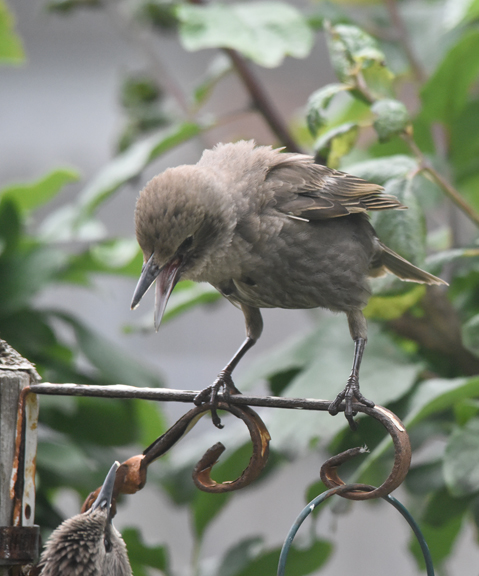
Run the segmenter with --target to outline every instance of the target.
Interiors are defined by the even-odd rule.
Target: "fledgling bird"
[[[228,392],[237,392],[231,377],[232,371],[245,353],[260,337],[263,325],[260,308],[306,309],[319,307],[346,313],[351,335],[355,343],[353,366],[346,387],[330,405],[330,412],[335,415],[344,398],[346,416],[352,426],[352,403],[355,399],[369,406],[375,406],[359,392],[359,369],[367,337],[367,324],[362,311],[371,295],[368,278],[390,272],[402,279],[425,284],[446,284],[442,280],[413,265],[383,244],[378,238],[367,216],[367,210],[406,209],[394,196],[384,194],[382,187],[353,176],[316,164],[312,156],[286,153],[247,140],[235,143],[219,144],[211,150],[206,150],[197,164],[174,167],[153,178],[140,193],[135,210],[136,236],[144,255],[144,263],[131,305],[135,309],[148,288],[156,281],[155,325],[157,330],[170,295],[179,278],[209,283],[244,313],[247,337],[233,358],[220,373],[215,383],[198,394],[196,401],[214,400],[221,386]],[[213,414],[214,422],[219,426],[219,419]]]
[[[42,576],[133,576],[127,554],[126,546],[120,534],[112,525],[110,511],[111,502],[116,473],[119,463],[115,462],[108,474],[97,498],[88,511],[66,520],[54,531],[47,542],[38,566],[39,572],[34,572]]]

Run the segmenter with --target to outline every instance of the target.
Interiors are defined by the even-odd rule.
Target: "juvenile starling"
[[[111,524],[110,507],[116,473],[119,463],[115,462],[108,474],[97,498],[89,510],[64,521],[52,534],[47,542],[39,563],[40,576],[133,576],[128,558],[125,544],[120,534]]]
[[[247,338],[232,359],[219,374],[216,382],[198,394],[196,401],[214,400],[221,386],[228,392],[237,392],[230,375],[238,362],[260,337],[263,325],[260,308],[302,309],[319,307],[346,313],[351,335],[355,343],[353,367],[345,388],[330,405],[330,412],[336,415],[341,401],[345,399],[345,414],[352,425],[352,400],[375,406],[359,392],[359,369],[367,337],[367,324],[362,311],[371,295],[368,278],[390,272],[404,280],[428,284],[446,284],[442,280],[416,267],[384,245],[378,238],[367,216],[367,210],[406,209],[394,196],[384,194],[382,187],[353,176],[315,164],[312,156],[286,153],[263,146],[255,147],[254,141],[242,141],[232,144],[218,144],[214,149],[205,151],[197,164],[170,168],[150,181],[140,193],[135,210],[136,236],[144,255],[144,263],[131,305],[133,310],[156,279],[155,328],[159,327],[169,296],[180,278],[209,283],[245,314]],[[219,426],[219,419],[213,414],[215,423]]]

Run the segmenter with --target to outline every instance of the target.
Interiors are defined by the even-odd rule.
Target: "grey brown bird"
[[[116,473],[119,463],[115,462],[108,474],[97,498],[89,510],[64,521],[52,534],[47,542],[39,563],[39,575],[44,576],[133,576],[128,558],[125,544],[120,534],[112,525],[110,511],[111,502]]]
[[[367,216],[367,210],[405,209],[396,197],[383,193],[383,187],[315,163],[313,157],[255,145],[252,140],[218,145],[213,149],[205,151],[197,164],[174,167],[153,178],[140,193],[135,210],[136,237],[144,255],[144,263],[131,305],[135,309],[148,288],[156,281],[155,328],[159,327],[169,296],[180,278],[209,283],[244,313],[247,339],[219,375],[216,381],[197,396],[197,403],[215,397],[221,386],[228,392],[237,392],[230,375],[238,362],[260,337],[263,325],[260,308],[306,309],[319,307],[346,313],[351,335],[355,343],[353,366],[346,387],[331,404],[330,413],[337,414],[340,403],[345,399],[345,414],[352,425],[352,403],[355,399],[369,406],[374,406],[359,392],[359,369],[367,338],[367,324],[362,312],[371,293],[368,278],[390,272],[402,279],[425,284],[446,284],[442,280],[413,265],[383,244],[378,238]],[[213,414],[215,424],[220,420]]]

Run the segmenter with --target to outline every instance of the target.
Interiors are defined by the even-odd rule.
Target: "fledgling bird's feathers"
[[[442,280],[416,267],[387,247],[379,240],[367,216],[369,210],[406,209],[395,197],[384,194],[382,186],[316,164],[311,156],[285,153],[265,146],[256,147],[253,141],[242,141],[232,144],[220,144],[211,150],[205,150],[197,165],[172,167],[151,180],[139,195],[135,212],[136,234],[146,262],[132,300],[132,308],[136,307],[147,289],[156,281],[155,327],[158,327],[172,289],[180,278],[208,282],[244,312],[248,339],[221,373],[213,388],[224,385],[234,392],[231,373],[238,361],[260,336],[262,328],[260,308],[325,308],[346,313],[355,348],[353,368],[346,389],[331,405],[330,413],[337,413],[342,398],[346,399],[346,417],[352,422],[352,399],[356,398],[368,405],[373,405],[359,393],[359,368],[367,336],[367,324],[362,312],[371,294],[368,279],[389,271],[404,280],[430,284],[446,284]],[[198,402],[207,397],[199,393]]]

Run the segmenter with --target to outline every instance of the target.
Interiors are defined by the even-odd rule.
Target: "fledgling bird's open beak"
[[[91,507],[91,512],[98,508],[108,508],[108,516],[110,519],[110,510],[116,476],[116,472],[120,464],[117,460],[112,466],[109,471],[106,477],[99,494],[95,501]]]
[[[156,332],[158,331],[169,297],[180,277],[180,273],[182,265],[182,258],[177,256],[174,257],[161,268],[154,262],[154,253],[143,266],[142,271],[134,293],[131,305],[132,310],[136,308],[144,295],[156,279],[155,304],[154,324]]]

